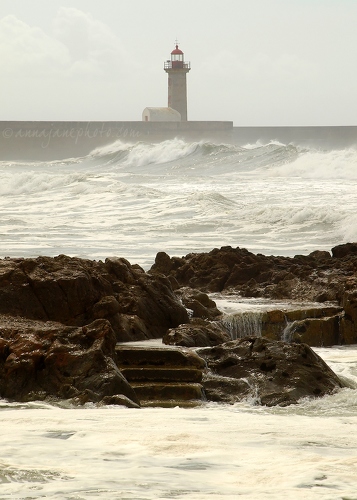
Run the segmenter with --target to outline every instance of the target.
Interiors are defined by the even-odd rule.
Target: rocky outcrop
[[[304,302],[335,303],[342,309],[317,317],[315,315],[297,320],[289,332],[291,341],[306,342],[313,346],[357,343],[357,243],[348,243],[332,248],[332,255],[325,251],[315,251],[306,256],[298,255],[292,258],[286,257],[267,256],[259,254],[255,255],[244,248],[223,247],[207,253],[193,253],[181,258],[171,257],[161,251],[158,255],[149,273],[156,274],[163,274],[178,286],[197,288],[207,293],[212,292],[234,293],[244,297],[259,297],[276,300],[288,300]],[[271,338],[281,338],[282,324],[289,321],[285,313],[280,311],[281,318],[277,321],[263,319],[262,335],[267,335]],[[275,317],[279,316],[279,311],[275,311]]]
[[[138,401],[134,392],[117,368],[115,348],[116,342],[121,341],[161,338],[167,330],[189,320],[186,309],[174,294],[169,280],[163,276],[148,275],[138,266],[132,266],[124,259],[113,258],[98,262],[61,255],[55,258],[41,257],[34,259],[0,259],[0,397],[22,401],[54,397],[81,402],[90,401],[112,404],[136,405]]]
[[[357,343],[357,336],[353,330],[351,324],[343,314],[341,308],[337,306],[321,307],[311,307],[307,308],[302,306],[302,309],[290,310],[281,310],[275,309],[262,312],[252,312],[246,311],[224,316],[217,321],[209,321],[198,318],[194,318],[188,323],[169,330],[163,337],[163,343],[170,345],[193,347],[213,346],[227,342],[233,339],[248,337],[265,337],[272,340],[281,340],[291,343],[305,343],[313,347],[325,347],[342,344]]]
[[[83,327],[66,326],[53,322],[44,322],[1,316],[0,321],[0,394],[2,398],[19,401],[41,400],[50,398],[69,399],[73,402],[82,404],[88,401],[110,404],[122,404],[137,408],[139,403],[135,392],[117,368],[115,347],[116,343],[115,333],[107,320],[97,320]]]
[[[232,290],[245,297],[262,297],[274,299],[287,299],[323,302],[341,300],[346,280],[353,281],[357,287],[357,254],[354,250],[357,244],[349,244],[344,246],[334,248],[331,252],[339,257],[332,257],[329,252],[316,251],[306,256],[298,255],[292,258],[286,257],[267,256],[260,254],[256,255],[243,248],[222,247],[207,253],[193,253],[181,258],[173,257],[171,258],[162,252],[156,256],[155,263],[149,272],[153,274],[160,273],[176,281],[180,286],[196,288],[206,292],[219,292]]]
[[[323,346],[330,346],[345,343],[340,330],[340,325],[343,315],[343,311],[342,307],[329,305],[325,306],[321,305],[307,307],[302,305],[300,309],[282,310],[273,310],[262,313],[262,324],[261,335],[274,340],[283,340],[289,342],[305,343],[312,347]]]
[[[146,273],[138,266],[132,266],[126,259],[110,258],[104,262],[73,258],[62,255],[54,258],[40,257],[33,259],[0,259],[0,314],[45,321],[55,321],[66,325],[83,326],[97,319],[108,319],[116,335],[117,341],[141,340],[161,337],[168,329],[188,321],[188,315],[185,308],[174,294],[169,280],[162,276],[154,276]]]
[[[332,247],[332,256],[336,258],[341,258],[353,256],[357,256],[357,243],[345,243],[347,244],[342,244],[334,247],[333,249]]]
[[[176,295],[180,298],[183,304],[187,309],[191,318],[200,318],[205,319],[212,320],[216,319],[223,314],[217,309],[216,304],[207,294],[199,290],[186,287],[182,287],[175,290]]]
[[[102,404],[123,404],[136,407],[138,403],[137,395],[118,369],[115,347],[116,342],[162,338],[169,344],[194,347],[209,346],[201,352],[209,365],[204,384],[210,400],[233,402],[256,386],[263,404],[290,404],[304,395],[323,395],[339,385],[328,372],[326,381],[322,373],[325,369],[302,342],[332,342],[339,341],[352,342],[357,340],[357,256],[353,245],[333,251],[333,257],[326,252],[314,252],[307,257],[297,256],[293,258],[256,256],[244,249],[227,247],[204,254],[191,254],[183,258],[171,258],[165,253],[159,253],[150,274],[123,259],[109,258],[105,262],[59,256],[54,258],[40,257],[33,259],[0,259],[0,397],[21,401],[50,398],[68,399],[81,403],[91,401]],[[222,290],[249,296],[302,300],[337,300],[344,310],[331,311],[330,317],[291,318],[296,327],[291,333],[291,339],[302,343],[294,346],[265,339],[252,339],[230,342],[219,311],[207,293]],[[274,323],[272,317],[265,322],[267,330]],[[275,314],[276,323],[287,316]]]
[[[173,329],[169,329],[163,338],[163,343],[169,345],[193,347],[215,346],[227,342],[232,339],[229,334],[222,324],[221,324],[200,319],[193,319],[189,324],[185,324]]]
[[[197,349],[197,354],[206,360],[207,369],[202,381],[208,401],[234,403],[247,398],[252,398],[259,404],[270,406],[295,404],[300,399],[306,397],[315,397],[330,394],[344,386],[341,381],[319,356],[314,353],[307,344],[289,344],[279,341],[274,341],[264,338],[245,338],[223,344],[216,347]]]

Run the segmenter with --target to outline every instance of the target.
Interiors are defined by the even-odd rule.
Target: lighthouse
[[[164,69],[168,75],[168,107],[173,109],[179,112],[181,116],[181,121],[187,121],[187,90],[186,75],[190,70],[190,63],[184,61],[184,53],[179,48],[177,43],[174,49],[171,53],[171,58],[164,63]]]

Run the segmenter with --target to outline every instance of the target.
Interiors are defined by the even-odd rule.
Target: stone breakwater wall
[[[277,141],[287,144],[291,143],[310,147],[343,148],[357,146],[357,126],[311,127],[306,126],[296,127],[285,127],[233,126],[233,121],[203,121],[169,122],[115,121],[0,121],[0,142],[1,160],[52,160],[86,155],[96,148],[121,140],[127,142],[145,141],[153,142],[171,139],[176,137],[188,140],[203,140],[228,143],[243,146],[249,143]]]
[[[177,137],[188,140],[211,140],[227,142],[232,142],[233,122],[220,121],[159,122],[121,121],[102,122],[98,121],[87,122],[29,121],[25,122],[15,121],[0,121],[0,142],[1,160],[51,160],[88,155],[95,148],[109,144],[119,140],[126,142],[133,142],[142,141],[153,142],[170,139]]]
[[[242,127],[238,126],[234,127],[232,137],[233,143],[243,146],[249,143],[253,144],[259,141],[264,144],[274,141],[280,142],[284,144],[293,144],[302,146],[315,148],[342,149],[357,146],[357,126],[302,126],[298,127],[294,126],[281,127],[277,126],[267,127]]]

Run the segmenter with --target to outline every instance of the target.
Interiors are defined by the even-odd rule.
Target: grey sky
[[[357,101],[355,94],[357,87],[357,0],[101,0],[0,0],[0,58],[2,75],[0,81],[0,120],[141,120],[142,110],[147,106],[167,106],[167,76],[163,69],[163,61],[168,59],[177,37],[187,60],[191,61],[192,69],[188,76],[188,112],[190,120],[233,120],[235,125],[357,125]]]

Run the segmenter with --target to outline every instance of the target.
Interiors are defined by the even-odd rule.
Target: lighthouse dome
[[[178,47],[178,45],[176,45],[174,50],[170,53],[173,55],[183,55],[183,53]]]

